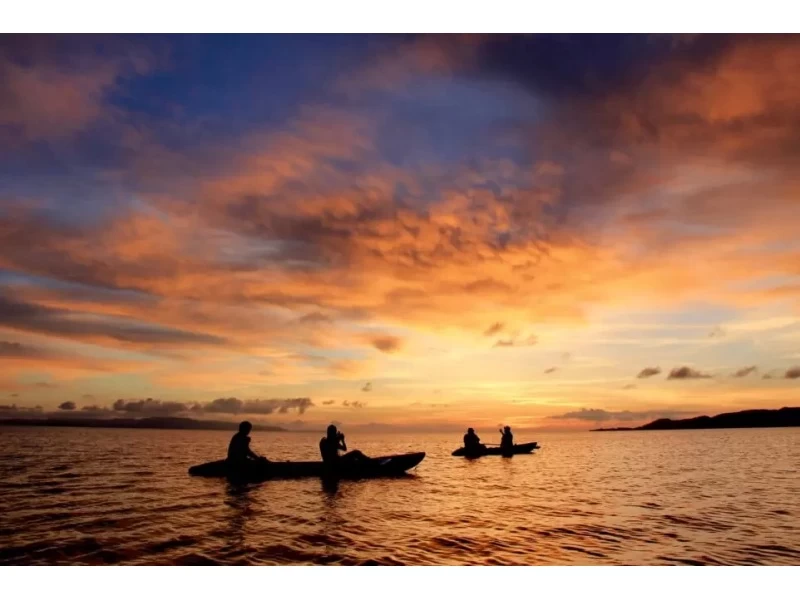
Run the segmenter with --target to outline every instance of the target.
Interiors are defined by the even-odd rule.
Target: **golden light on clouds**
[[[229,396],[244,400],[303,396],[314,402],[301,416],[308,426],[329,421],[433,425],[509,421],[517,425],[567,427],[647,418],[658,413],[714,412],[753,405],[780,407],[790,400],[800,327],[800,277],[798,139],[800,39],[792,36],[687,39],[662,51],[660,38],[640,40],[649,59],[624,58],[617,77],[589,81],[584,75],[598,58],[586,54],[578,71],[512,58],[555,44],[583,42],[474,36],[404,41],[343,66],[302,102],[274,105],[280,119],[243,114],[210,112],[177,94],[169,114],[118,96],[161,70],[173,68],[176,86],[187,84],[181,66],[160,64],[160,52],[120,43],[106,58],[79,43],[73,51],[90,66],[67,69],[44,44],[24,66],[13,46],[0,55],[0,71],[9,75],[0,110],[2,155],[28,151],[27,165],[0,190],[0,381],[18,406],[52,408],[87,394],[111,398],[150,397],[190,404]],[[67,174],[38,151],[72,146]],[[299,414],[264,413],[280,423]]]

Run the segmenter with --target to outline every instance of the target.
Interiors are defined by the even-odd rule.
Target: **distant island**
[[[238,422],[213,420],[198,420],[189,418],[173,417],[124,418],[111,418],[107,419],[70,417],[46,417],[44,418],[14,418],[4,420],[0,419],[0,425],[13,426],[40,426],[73,427],[108,428],[167,429],[218,430],[238,430]],[[253,431],[284,432],[290,431],[284,428],[254,423]]]
[[[785,407],[777,410],[759,409],[720,414],[712,417],[706,416],[674,420],[666,418],[659,419],[639,427],[600,428],[591,430],[598,432],[621,431],[668,430],[689,430],[710,429],[745,428],[800,427],[800,407]]]

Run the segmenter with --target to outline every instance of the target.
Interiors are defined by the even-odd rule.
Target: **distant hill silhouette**
[[[720,414],[712,417],[706,416],[674,420],[666,418],[659,419],[639,427],[602,428],[591,430],[603,432],[608,431],[657,430],[682,430],[740,428],[800,427],[800,407],[786,407],[776,410],[749,410]]]
[[[183,429],[206,430],[238,430],[238,422],[209,420],[198,420],[189,418],[171,417],[151,417],[138,419],[130,418],[112,418],[108,419],[82,418],[46,417],[48,418],[16,418],[4,420],[0,420],[0,425],[23,426],[89,427],[96,428],[128,428],[151,429]],[[262,431],[283,432],[289,430],[276,426],[262,425],[257,423],[253,425],[253,431]]]

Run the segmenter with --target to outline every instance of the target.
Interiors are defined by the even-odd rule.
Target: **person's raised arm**
[[[343,451],[347,452],[347,448],[345,440],[345,437],[343,433],[340,433],[339,438],[339,445],[340,447]]]

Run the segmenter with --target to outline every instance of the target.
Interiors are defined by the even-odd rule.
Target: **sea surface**
[[[348,445],[373,456],[423,450],[428,456],[409,478],[339,483],[337,488],[324,487],[319,480],[273,481],[238,489],[221,480],[188,477],[188,466],[224,457],[230,432],[0,427],[0,564],[144,564],[167,565],[207,564],[564,565],[631,565],[704,564],[800,565],[800,429],[541,434],[517,442],[537,440],[544,447],[534,455],[487,457],[473,461],[449,456],[459,442],[459,435],[348,434]],[[273,459],[316,459],[319,434],[253,432],[253,448]]]

